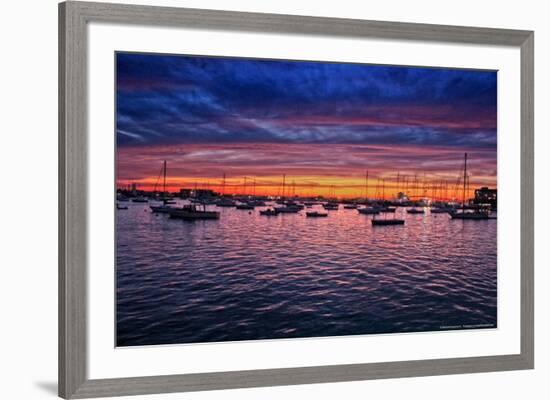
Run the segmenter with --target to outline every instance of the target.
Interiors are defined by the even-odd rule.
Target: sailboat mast
[[[365,179],[365,200],[369,199],[368,198],[368,178],[369,174],[367,169]]]
[[[400,173],[398,170],[397,174],[396,187],[395,192],[397,195],[400,191]]]
[[[462,202],[463,206],[462,208],[464,213],[465,207],[466,190],[467,172],[467,153],[465,153],[464,156],[464,168],[463,187],[463,197]]]
[[[282,200],[284,200],[285,194],[285,177],[286,177],[284,173],[283,175],[282,190]]]
[[[167,170],[166,172],[167,167],[167,163],[165,159],[164,161],[163,170],[164,170],[163,181],[163,196],[166,197],[166,178]]]

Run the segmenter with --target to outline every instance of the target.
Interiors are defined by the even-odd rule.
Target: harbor
[[[331,197],[318,196],[302,197],[296,195],[296,182],[292,180],[292,186],[288,188],[286,175],[282,176],[281,184],[277,195],[256,195],[256,179],[252,177],[252,189],[247,190],[247,177],[243,177],[243,185],[234,189],[243,191],[229,194],[225,173],[219,185],[221,189],[218,193],[212,189],[199,189],[196,183],[194,189],[184,188],[175,193],[169,193],[166,186],[168,163],[163,161],[162,167],[152,192],[138,191],[136,185],[129,190],[117,189],[117,210],[127,210],[125,203],[148,203],[151,212],[165,214],[175,219],[192,220],[216,220],[220,218],[220,209],[231,208],[244,211],[257,212],[264,216],[276,216],[280,214],[302,214],[308,217],[327,217],[342,208],[359,214],[372,216],[371,223],[377,226],[396,226],[405,225],[404,215],[448,215],[451,219],[466,220],[475,220],[496,219],[497,201],[497,190],[484,187],[474,190],[475,197],[470,199],[469,177],[467,167],[467,153],[465,153],[462,175],[450,190],[448,183],[422,181],[420,185],[415,174],[410,187],[406,177],[397,175],[393,185],[386,188],[386,179],[377,178],[373,196],[370,196],[368,170],[365,175],[364,197],[355,197],[340,199],[335,196],[335,185],[329,187]]]
[[[366,197],[346,198],[295,195],[295,188],[286,186],[287,176],[281,178],[279,196],[254,195],[252,190],[232,193],[225,176],[220,184],[225,193],[195,187],[172,192],[166,191],[162,171],[159,186],[154,192],[118,190],[116,215],[117,239],[117,344],[122,346],[308,337],[322,332],[322,336],[432,331],[461,325],[496,327],[496,265],[497,249],[496,190],[477,188],[471,191],[459,181],[451,199],[423,197],[428,191],[415,188],[394,193],[388,183],[384,185],[384,198],[375,196],[382,188],[365,189]],[[482,215],[487,217],[456,218],[452,215]],[[414,190],[423,195],[414,201]]]

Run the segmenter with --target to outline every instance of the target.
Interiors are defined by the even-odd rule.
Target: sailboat
[[[164,160],[161,172],[163,175],[163,190],[162,205],[150,205],[150,209],[155,213],[168,213],[172,210],[175,208],[169,205],[169,203],[174,203],[169,201],[166,195],[166,182],[167,168],[167,164],[166,160]]]
[[[303,208],[292,201],[285,201],[285,181],[286,175],[283,174],[282,187],[282,194],[281,198],[278,203],[283,205],[278,207],[274,207],[274,210],[278,213],[297,213]]]
[[[440,206],[436,207],[431,207],[430,209],[430,213],[433,214],[443,214],[448,213],[453,210],[452,209],[448,207],[444,206]]]
[[[236,202],[226,197],[222,197],[222,198],[216,201],[215,204],[216,206],[221,207],[234,207],[236,206]]]
[[[279,213],[297,213],[302,209],[298,206],[296,205],[284,205],[286,206],[275,207],[275,211]]]
[[[389,219],[387,219],[373,218],[371,221],[373,226],[395,225],[404,225],[405,221],[402,219],[393,218]]]
[[[456,210],[448,211],[452,219],[471,220],[486,220],[490,218],[488,212],[480,210],[475,210],[466,212],[466,197],[467,173],[467,153],[465,153],[464,156],[463,184],[463,190],[462,209],[460,213]]]
[[[121,194],[117,194],[117,201],[120,202],[129,202],[129,198]]]
[[[358,213],[366,215],[376,215],[380,213],[380,211],[377,207],[369,206],[365,206],[367,207],[359,208],[357,209]]]
[[[394,217],[392,218],[388,218],[387,219],[386,214],[384,218],[377,218],[376,216],[377,214],[373,215],[371,222],[373,226],[397,225],[404,225],[405,223],[404,219],[396,218],[395,215],[395,210],[394,212]]]
[[[146,203],[150,200],[148,198],[142,195],[135,197],[131,199],[132,202],[141,203]]]
[[[260,215],[269,216],[276,216],[279,214],[277,210],[273,208],[268,208],[264,210],[260,210],[259,213]]]
[[[384,206],[378,207],[379,211],[385,214],[384,218],[378,218],[375,216],[379,214],[373,215],[371,222],[373,226],[397,225],[404,225],[405,223],[404,219],[400,219],[395,217],[395,213],[396,209],[395,207],[386,206],[382,205]],[[394,218],[387,218],[387,213],[392,213]]]
[[[339,203],[338,203],[335,201],[329,201],[329,202],[322,204],[322,206],[324,209],[329,211],[334,210],[338,210],[339,208]]]
[[[324,213],[317,211],[309,211],[307,212],[306,213],[306,217],[328,217],[328,213]]]
[[[241,210],[254,210],[255,206],[255,205],[249,202],[244,202],[236,205],[236,209]]]
[[[210,219],[219,219],[220,215],[219,211],[210,211],[206,210],[206,205],[203,205],[203,210],[199,209],[197,205],[193,204],[185,205],[181,208],[172,208],[167,212],[170,216],[170,218],[177,218],[187,220]]]
[[[226,181],[226,176],[224,172],[222,180],[222,197],[218,199],[214,204],[218,207],[234,207],[236,206],[236,202],[230,198],[226,197],[225,191]]]

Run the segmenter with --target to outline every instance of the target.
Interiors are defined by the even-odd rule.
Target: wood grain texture
[[[155,25],[181,27],[191,27],[203,29],[248,31],[253,32],[268,32],[292,34],[303,34],[327,36],[361,37],[442,42],[520,46],[529,35],[529,31],[427,24],[373,21],[350,19],[242,12],[134,5],[84,2],[73,2],[85,16],[89,20],[126,24]]]
[[[531,368],[534,368],[534,210],[535,206],[534,201],[534,33],[531,33],[521,47],[521,186],[521,220],[520,224],[521,246],[521,354],[530,364]]]
[[[388,22],[190,9],[81,2],[67,2],[59,5],[59,396],[66,398],[82,398],[285,385],[496,371],[534,368],[534,228],[534,134],[533,109],[534,93],[533,32],[527,31]],[[86,130],[87,106],[86,68],[87,60],[87,26],[89,22],[167,26],[207,29],[367,38],[430,41],[434,42],[514,46],[521,49],[521,354],[481,357],[360,364],[194,374],[89,380],[87,374],[86,332],[87,320],[86,308],[87,302],[86,281],[87,261],[87,134]]]
[[[59,348],[59,395],[65,397],[72,395],[86,381],[86,301],[87,297],[86,278],[87,238],[87,146],[86,123],[86,26],[80,14],[73,11],[70,4],[60,4],[59,9],[59,28],[60,32],[59,55],[60,59],[59,70],[59,183]]]
[[[401,377],[433,376],[438,375],[514,370],[530,368],[520,355],[426,360],[365,364],[359,364],[243,371],[145,377],[93,380],[88,381],[75,393],[74,398],[83,398],[128,395],[181,392],[290,385],[382,379]]]

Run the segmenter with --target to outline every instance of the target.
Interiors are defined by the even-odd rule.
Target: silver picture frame
[[[375,379],[529,369],[534,367],[534,31],[390,22],[254,13],[69,1],[59,4],[59,396],[67,399],[240,388],[335,382]],[[273,369],[105,379],[89,379],[87,372],[87,269],[88,151],[87,128],[87,26],[91,22],[274,33],[318,35],[340,37],[394,39],[432,42],[508,46],[521,49],[521,232],[505,232],[517,236],[521,243],[521,348],[519,354],[456,358]]]

